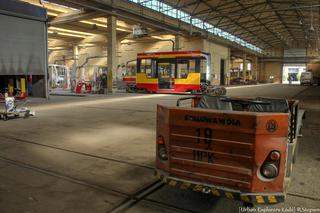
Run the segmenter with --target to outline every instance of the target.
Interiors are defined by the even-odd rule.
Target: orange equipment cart
[[[183,189],[190,189],[194,191],[199,191],[242,201],[248,204],[272,204],[284,201],[286,189],[291,176],[292,166],[295,161],[297,149],[298,134],[302,125],[302,118],[305,112],[299,109],[297,100],[290,100],[258,97],[253,99],[247,98],[232,98],[203,95],[178,99],[177,107],[169,107],[158,105],[157,110],[157,122],[156,175],[166,184]],[[185,101],[191,98],[191,108],[179,107],[181,101]]]

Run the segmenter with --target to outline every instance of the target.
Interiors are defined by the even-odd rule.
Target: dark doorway
[[[157,63],[157,72],[159,81],[159,89],[174,89],[174,82],[176,70],[176,63],[175,65],[174,61],[168,60],[159,60]]]
[[[225,80],[224,82],[225,74],[225,59],[221,59],[220,62],[220,85],[225,85]]]

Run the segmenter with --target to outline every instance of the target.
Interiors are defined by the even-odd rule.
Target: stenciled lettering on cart
[[[185,117],[184,117],[186,121],[191,121],[200,122],[216,124],[220,125],[231,126],[240,126],[240,120],[229,118],[219,118],[213,117],[199,116],[189,115],[185,115]]]

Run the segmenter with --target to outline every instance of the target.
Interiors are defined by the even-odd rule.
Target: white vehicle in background
[[[300,84],[303,85],[307,84],[312,85],[313,83],[313,77],[312,72],[302,72],[300,78]]]
[[[61,88],[68,89],[70,86],[70,71],[67,67],[63,65],[53,64],[49,64],[48,68],[49,74],[49,85],[51,89],[57,88]]]

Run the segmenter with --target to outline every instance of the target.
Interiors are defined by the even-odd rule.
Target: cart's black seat
[[[287,100],[286,99],[272,98],[257,97],[256,100],[264,102],[268,102],[270,104],[251,104],[249,107],[249,111],[258,112],[271,112],[284,113],[288,113],[289,111],[289,105]]]
[[[203,95],[200,100],[200,101],[198,105],[199,108],[211,109],[224,110],[232,110],[232,107],[231,102],[221,101],[220,98],[222,97],[218,96]]]

